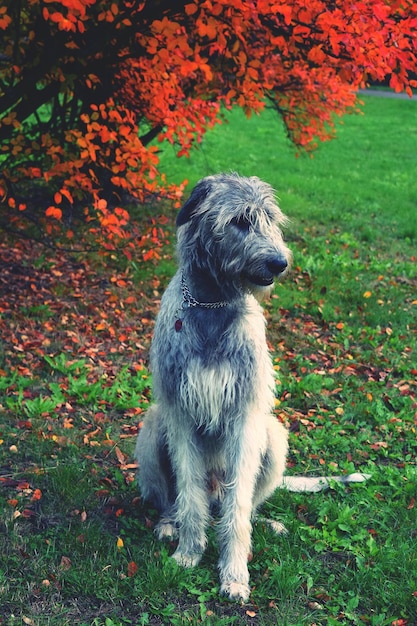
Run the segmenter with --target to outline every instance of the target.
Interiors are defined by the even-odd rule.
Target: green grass
[[[277,189],[283,211],[292,219],[286,234],[295,257],[292,273],[265,306],[271,347],[278,375],[276,414],[290,426],[289,473],[332,474],[363,470],[373,475],[368,483],[342,487],[336,483],[328,492],[312,495],[277,492],[265,506],[265,514],[284,522],[290,534],[277,538],[261,524],[255,524],[251,573],[251,603],[239,607],[218,597],[217,548],[214,529],[209,530],[209,546],[200,566],[185,572],[170,560],[175,545],[156,542],[152,530],[157,514],[142,504],[135,484],[132,454],[141,411],[149,404],[151,380],[144,366],[157,302],[175,268],[169,247],[158,268],[136,262],[104,268],[93,260],[75,262],[34,248],[15,247],[15,284],[10,281],[10,296],[0,308],[0,329],[4,341],[0,353],[0,504],[3,511],[0,527],[0,625],[119,626],[146,624],[248,624],[290,626],[324,625],[417,625],[416,439],[417,307],[416,237],[417,103],[366,97],[364,114],[344,119],[335,142],[320,146],[314,157],[296,157],[272,111],[246,121],[238,110],[210,134],[189,160],[176,159],[169,147],[162,156],[164,167],[176,181],[188,178],[191,186],[204,175],[226,169],[261,176]]]
[[[293,219],[312,225],[322,224],[355,231],[361,241],[373,240],[386,229],[387,245],[391,233],[400,239],[415,239],[417,235],[416,210],[417,181],[415,177],[417,128],[416,102],[367,97],[361,111],[365,113],[343,118],[338,125],[336,141],[322,144],[312,157],[306,154],[296,157],[296,151],[286,139],[281,121],[272,110],[265,111],[261,117],[253,117],[248,121],[241,110],[229,115],[226,122],[209,133],[201,147],[189,160],[176,159],[172,149],[165,152],[161,158],[162,163],[177,183],[186,178],[192,186],[203,176],[218,172],[235,170],[244,175],[258,175],[275,186],[284,211]]]

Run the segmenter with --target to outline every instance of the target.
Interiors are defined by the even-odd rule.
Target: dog
[[[218,516],[220,592],[232,600],[247,602],[250,592],[247,560],[251,549],[252,522],[259,506],[280,486],[296,491],[321,489],[328,485],[328,479],[284,477],[288,441],[287,430],[273,414],[275,398],[275,377],[265,335],[265,318],[260,301],[270,293],[275,279],[285,277],[290,265],[292,254],[284,241],[281,229],[288,222],[277,203],[272,187],[256,177],[243,177],[233,173],[208,176],[198,183],[177,216],[177,231],[179,268],[162,297],[151,349],[151,365],[155,402],[146,413],[137,441],[135,456],[139,465],[138,482],[143,498],[153,503],[162,516],[155,529],[158,538],[179,539],[173,558],[181,565],[188,567],[198,565],[206,546],[206,528],[213,512]],[[275,522],[277,532],[286,531],[281,524]],[[336,477],[346,482],[350,477]]]

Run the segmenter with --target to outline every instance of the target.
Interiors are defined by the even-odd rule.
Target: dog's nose
[[[288,263],[284,258],[280,257],[275,257],[277,258],[271,259],[267,262],[267,267],[269,271],[270,271],[272,275],[277,276],[284,272],[286,269],[288,265]]]

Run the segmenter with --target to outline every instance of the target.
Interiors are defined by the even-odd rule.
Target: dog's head
[[[220,174],[202,179],[195,187],[177,216],[178,238],[178,252],[181,265],[191,271],[209,272],[221,287],[233,284],[243,286],[254,293],[259,297],[270,291],[275,278],[281,277],[287,272],[291,258],[291,253],[284,242],[280,228],[288,221],[276,202],[272,187],[256,177],[242,177],[236,174]]]

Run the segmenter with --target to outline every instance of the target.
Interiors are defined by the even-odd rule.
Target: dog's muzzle
[[[252,284],[259,286],[266,287],[272,285],[274,281],[274,278],[279,276],[284,273],[288,266],[287,260],[281,257],[272,258],[267,260],[263,269],[262,273],[253,274],[249,274],[248,278]]]
[[[275,259],[268,261],[266,265],[268,269],[273,276],[278,276],[284,272],[287,268],[288,267],[288,263],[286,259],[280,257]]]

